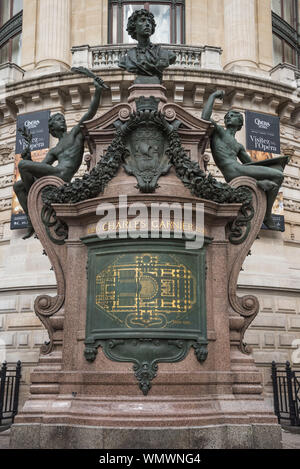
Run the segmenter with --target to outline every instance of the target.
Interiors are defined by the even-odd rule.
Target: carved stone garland
[[[75,203],[95,197],[101,194],[108,183],[116,174],[120,165],[125,163],[126,158],[128,151],[125,145],[126,140],[130,133],[140,125],[150,123],[163,131],[168,141],[168,147],[166,151],[171,163],[175,168],[177,175],[195,196],[219,203],[251,203],[248,192],[241,188],[234,188],[225,183],[220,183],[210,175],[206,176],[197,163],[192,161],[182,146],[178,132],[167,121],[162,113],[155,111],[143,111],[131,114],[130,119],[118,128],[116,135],[106,153],[101,159],[91,173],[84,175],[82,179],[77,179],[73,182],[65,184],[58,188],[48,188],[43,191],[43,203],[49,206],[54,203]]]

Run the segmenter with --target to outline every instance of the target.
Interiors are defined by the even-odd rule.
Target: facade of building
[[[195,116],[200,117],[205,100],[214,89],[222,89],[225,93],[224,102],[217,102],[213,118],[220,123],[228,109],[233,108],[243,112],[250,110],[280,117],[281,153],[290,156],[282,189],[285,224],[285,232],[262,230],[240,274],[239,287],[241,294],[252,293],[260,299],[261,311],[246,333],[246,342],[252,346],[255,360],[264,372],[265,392],[270,393],[270,369],[272,360],[283,363],[288,359],[296,369],[300,366],[300,216],[300,92],[298,19],[300,3],[296,0],[163,0],[138,1],[118,0],[9,0],[2,0],[0,8],[0,362],[6,359],[9,364],[21,360],[23,364],[22,383],[22,399],[28,391],[30,371],[38,359],[40,346],[48,337],[33,309],[34,298],[42,292],[50,294],[55,292],[56,279],[37,239],[22,240],[24,230],[10,230],[12,191],[14,170],[17,115],[43,110],[65,113],[68,129],[77,123],[87,108],[94,90],[89,79],[75,75],[69,70],[73,66],[85,66],[97,73],[110,85],[110,90],[104,92],[97,116],[101,115],[114,105],[126,100],[134,76],[117,68],[118,60],[132,42],[126,31],[127,18],[135,9],[146,8],[154,13],[157,23],[157,30],[153,41],[172,45],[178,60],[163,74],[169,100],[183,106]],[[207,168],[214,176],[222,179],[211,158]],[[245,143],[244,128],[236,138]],[[79,175],[87,169],[84,162]],[[55,145],[55,139],[51,139],[50,146]]]

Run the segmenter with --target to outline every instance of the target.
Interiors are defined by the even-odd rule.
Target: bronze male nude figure
[[[267,228],[274,230],[278,230],[272,218],[272,208],[284,178],[282,170],[264,166],[257,163],[255,165],[243,146],[236,140],[235,135],[243,126],[243,118],[242,114],[236,111],[229,111],[224,118],[226,130],[211,119],[214,102],[217,98],[223,99],[224,95],[224,91],[216,91],[209,97],[202,114],[202,119],[213,122],[214,128],[210,141],[212,154],[217,166],[221,171],[227,183],[240,176],[252,177],[257,180],[257,185],[266,192],[267,200],[267,207],[264,222]],[[242,164],[237,161],[240,160]]]
[[[49,120],[49,130],[51,135],[59,139],[58,144],[48,152],[45,158],[42,162],[37,162],[31,161],[30,150],[27,148],[22,154],[22,159],[19,164],[19,171],[22,179],[14,184],[14,190],[22,207],[28,218],[28,231],[23,239],[27,239],[33,235],[34,231],[29,217],[27,201],[30,188],[37,179],[46,176],[56,176],[69,183],[81,165],[84,152],[84,137],[81,130],[81,124],[86,121],[91,119],[95,116],[98,109],[101,96],[102,89],[107,87],[103,82],[101,78],[94,75],[95,93],[87,113],[80,119],[79,123],[68,133],[66,122],[64,116],[60,113],[52,115]],[[77,71],[91,77],[91,75],[88,70],[81,69]],[[57,161],[59,163],[55,166],[51,166]]]

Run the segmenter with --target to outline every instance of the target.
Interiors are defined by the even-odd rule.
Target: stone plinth
[[[135,84],[128,89],[129,93],[128,102],[131,107],[132,111],[136,112],[136,101],[140,98],[148,98],[153,97],[159,100],[158,108],[159,112],[162,109],[163,105],[167,103],[166,93],[166,89],[164,86],[157,84]]]
[[[236,294],[237,278],[243,262],[259,231],[266,207],[265,197],[252,179],[242,178],[233,181],[233,187],[246,186],[252,191],[255,213],[249,235],[238,244],[230,244],[231,232],[228,226],[237,218],[241,204],[221,204],[193,197],[178,178],[171,174],[160,180],[160,186],[154,194],[141,194],[134,188],[135,182],[120,168],[116,179],[128,179],[128,187],[132,184],[127,200],[128,205],[142,200],[150,215],[151,203],[192,203],[195,218],[195,203],[204,203],[206,251],[206,274],[204,279],[206,286],[206,332],[208,344],[208,354],[206,359],[199,360],[191,347],[180,361],[159,362],[148,395],[143,395],[133,371],[133,360],[112,361],[100,346],[97,355],[91,360],[87,359],[85,343],[87,323],[88,281],[86,272],[88,256],[87,240],[92,237],[96,244],[95,232],[100,216],[95,214],[99,203],[109,203],[116,207],[117,222],[122,220],[118,196],[122,193],[113,179],[101,197],[71,205],[67,204],[55,205],[56,217],[68,225],[69,233],[64,243],[58,245],[50,240],[40,216],[42,190],[48,185],[60,186],[61,182],[58,178],[44,178],[36,182],[30,193],[29,204],[32,222],[55,270],[58,287],[57,297],[52,298],[45,296],[36,299],[36,312],[49,331],[50,342],[32,375],[31,395],[16,419],[12,429],[11,448],[20,448],[161,448],[280,448],[281,433],[272,409],[264,401],[261,375],[243,343],[244,332],[257,313],[259,306],[255,297],[249,296],[238,298]],[[137,252],[146,252],[150,249],[147,238],[126,241],[133,244]],[[123,239],[114,241],[116,253],[124,249]],[[174,239],[174,247],[183,248],[184,239]],[[98,241],[104,251],[106,241]],[[156,239],[157,244],[165,243],[163,239]],[[111,347],[118,346],[113,339]]]

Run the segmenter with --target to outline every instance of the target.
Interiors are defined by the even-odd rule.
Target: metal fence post
[[[300,383],[297,376],[295,371],[292,372],[294,390],[295,402],[295,415],[296,421],[295,425],[300,426]]]
[[[278,391],[277,372],[277,368],[276,363],[274,360],[272,363],[272,380],[273,386],[274,406],[274,412],[278,419],[278,423],[280,423],[280,415],[279,402]]]
[[[286,371],[287,383],[288,393],[289,409],[291,425],[294,426],[296,425],[296,419],[295,404],[293,396],[292,377],[292,372],[291,367],[289,362],[286,362]]]
[[[7,362],[4,362],[2,365],[1,371],[0,390],[0,425],[2,424],[3,412],[4,399],[5,391],[6,376],[7,370]]]
[[[12,422],[14,422],[14,419],[18,411],[19,395],[19,390],[21,375],[21,361],[19,361],[17,362],[16,371],[15,386],[14,391],[13,410],[12,417]]]

